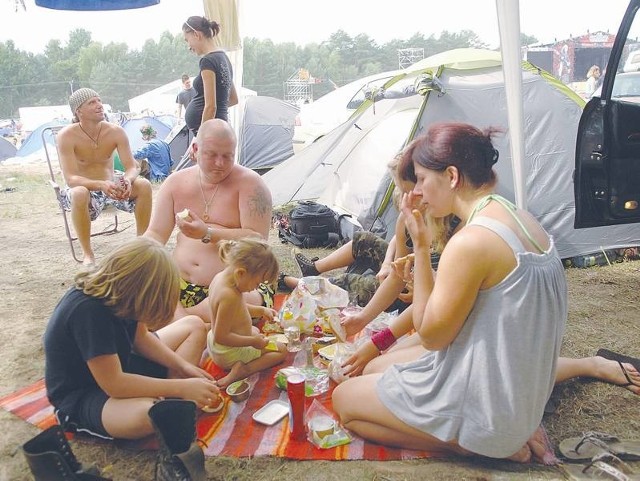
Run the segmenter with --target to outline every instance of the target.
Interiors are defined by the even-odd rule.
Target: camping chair
[[[73,258],[78,262],[82,262],[82,258],[77,255],[74,243],[78,238],[72,234],[67,216],[67,212],[64,208],[61,197],[61,189],[56,178],[53,167],[52,160],[49,153],[49,147],[45,135],[51,135],[59,157],[59,152],[57,149],[57,134],[65,125],[60,126],[48,127],[43,130],[41,135],[46,158],[48,165],[50,176],[49,182],[54,190],[63,219],[66,234]],[[108,207],[103,210],[103,213],[112,213],[113,217],[113,222],[109,224],[102,230],[91,234],[91,237],[119,232],[118,229],[118,223],[117,210],[113,207]]]

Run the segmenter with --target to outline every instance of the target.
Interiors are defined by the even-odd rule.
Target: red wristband
[[[386,350],[393,345],[396,341],[395,337],[391,331],[391,329],[387,327],[384,330],[377,332],[371,336],[371,340],[380,352],[382,352]]]

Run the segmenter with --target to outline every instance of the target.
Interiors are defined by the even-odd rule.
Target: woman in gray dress
[[[431,126],[427,133],[414,141],[404,152],[400,169],[401,177],[416,182],[414,190],[403,197],[401,212],[414,245],[414,297],[411,309],[413,325],[426,352],[414,361],[392,366],[383,373],[370,374],[348,380],[336,388],[333,397],[334,407],[345,426],[365,438],[385,445],[462,454],[476,454],[525,462],[533,455],[543,456],[544,452],[539,426],[546,402],[554,385],[556,366],[567,314],[567,292],[563,266],[550,237],[531,214],[521,210],[493,192],[497,180],[492,167],[499,157],[491,142],[492,130],[483,132],[468,124],[442,123]],[[416,205],[424,207],[429,215],[438,218],[453,214],[462,220],[463,226],[444,248],[436,279],[430,267],[429,252],[432,238]],[[373,340],[382,351],[395,339],[386,334]],[[367,398],[367,404],[356,401]]]

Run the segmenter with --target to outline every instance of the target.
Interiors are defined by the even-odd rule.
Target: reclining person
[[[150,218],[152,203],[151,184],[145,179],[138,177],[138,170],[132,155],[127,135],[122,127],[106,122],[102,102],[97,92],[87,88],[83,88],[74,92],[68,100],[73,116],[73,123],[60,131],[57,142],[60,159],[60,164],[67,187],[61,191],[63,207],[71,212],[72,222],[83,252],[83,265],[91,265],[95,264],[95,256],[90,243],[91,221],[96,219],[106,206],[113,205],[118,209],[135,214],[137,234],[141,235],[146,231]],[[121,183],[114,181],[113,153],[116,149],[125,170]]]

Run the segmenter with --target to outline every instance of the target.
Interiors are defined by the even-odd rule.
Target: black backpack
[[[327,206],[311,201],[302,201],[286,215],[279,214],[275,222],[278,229],[279,237],[283,243],[289,242],[298,247],[308,248],[319,247],[335,247],[341,242],[342,238],[340,234],[339,223],[341,216]]]

